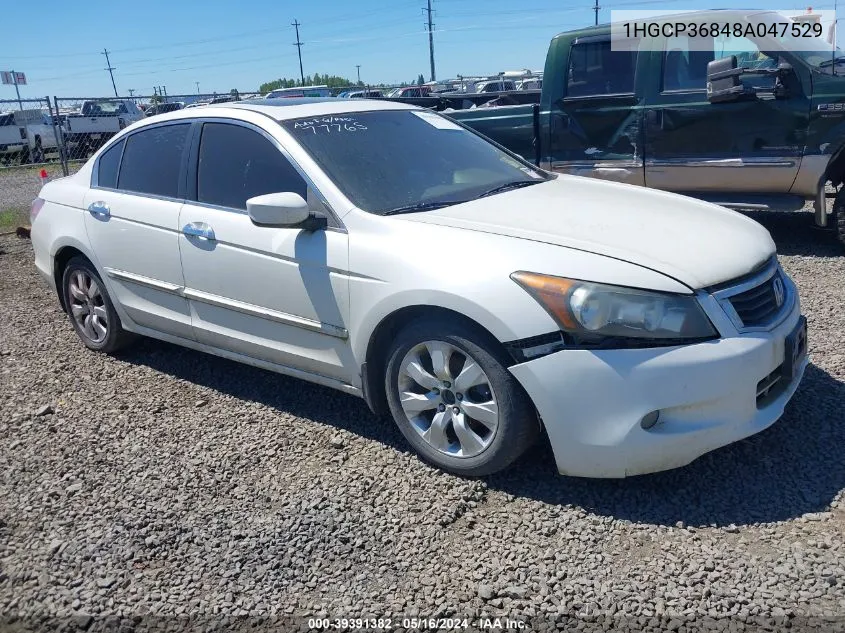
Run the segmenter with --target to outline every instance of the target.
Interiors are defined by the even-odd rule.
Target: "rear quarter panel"
[[[87,189],[87,180],[81,179],[77,175],[50,182],[43,187],[38,196],[46,201],[32,224],[31,237],[35,258],[35,264],[41,274],[52,284],[54,258],[61,249],[67,246],[75,248],[83,253],[96,264],[96,260],[90,246],[84,224],[83,205],[84,196]]]

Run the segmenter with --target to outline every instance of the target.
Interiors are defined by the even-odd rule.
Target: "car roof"
[[[391,110],[413,110],[421,108],[411,105],[378,99],[358,99],[316,98],[295,98],[257,99],[205,105],[198,111],[193,109],[186,113],[187,107],[155,117],[155,122],[207,116],[214,116],[215,112],[227,111],[230,116],[240,110],[257,112],[278,121],[305,117],[368,111]]]

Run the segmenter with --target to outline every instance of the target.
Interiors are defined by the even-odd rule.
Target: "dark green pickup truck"
[[[612,40],[609,24],[560,34],[550,42],[539,106],[531,104],[443,111],[447,115],[475,129],[513,151],[553,171],[609,179],[686,194],[737,209],[798,210],[812,199],[817,226],[829,228],[845,244],[845,77],[845,59],[820,37],[799,46],[782,38],[705,38],[692,45],[683,37]],[[710,11],[683,15],[687,21],[694,17],[708,21],[789,21],[784,16],[769,12]],[[826,196],[837,198],[829,211]],[[825,193],[831,185],[841,193]]]

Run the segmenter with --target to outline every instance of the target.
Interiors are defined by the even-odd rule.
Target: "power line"
[[[109,58],[109,53],[107,49],[104,49],[103,53],[105,56],[107,62],[107,66],[106,70],[109,72],[111,79],[115,96],[115,97],[119,96],[117,91],[113,74],[114,67],[112,67]]]
[[[433,30],[431,0],[427,0],[427,8],[423,10],[427,11],[427,28],[429,40],[430,64],[430,81],[435,81],[436,77],[434,55]]]
[[[298,51],[299,62],[301,78],[301,85],[304,86],[304,74],[303,69],[301,52],[301,48],[303,44],[300,40],[298,28],[301,24],[296,19],[291,25],[295,26],[297,40],[293,45],[297,47]]]

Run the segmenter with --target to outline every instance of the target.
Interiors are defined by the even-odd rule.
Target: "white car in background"
[[[84,346],[104,352],[115,351],[135,332],[318,383],[364,398],[375,412],[389,414],[418,454],[441,468],[464,475],[483,475],[502,470],[523,454],[545,428],[560,473],[596,477],[620,477],[682,466],[706,452],[767,428],[780,417],[806,369],[806,327],[795,286],[779,265],[769,233],[756,222],[727,209],[661,191],[545,172],[436,113],[389,101],[274,99],[182,110],[144,121],[120,132],[73,176],[46,184],[32,207],[32,235],[36,266],[57,294]]]
[[[17,156],[22,163],[30,162],[35,163],[43,162],[45,158],[45,153],[58,151],[58,143],[54,126],[50,117],[46,112],[38,109],[26,109],[0,113],[0,158],[7,160]]]

